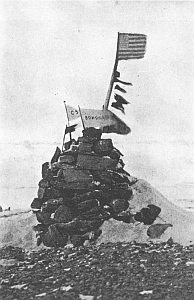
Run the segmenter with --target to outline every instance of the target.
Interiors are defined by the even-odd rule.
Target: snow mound
[[[151,241],[162,242],[166,241],[170,238],[172,238],[174,242],[184,245],[194,244],[194,213],[185,210],[173,204],[164,197],[148,183],[142,180],[139,180],[132,186],[133,190],[133,198],[130,202],[130,209],[132,213],[140,211],[143,207],[147,207],[148,204],[153,204],[161,208],[161,212],[154,223],[155,224],[171,224],[172,226],[166,226],[166,230],[161,234],[160,238],[154,238],[154,239],[147,235],[150,225],[146,225],[136,222],[132,224],[128,224],[112,219],[105,221],[101,228],[102,229],[102,233],[96,243],[121,242],[125,241],[129,242],[133,241],[142,242],[142,243]],[[28,210],[29,211],[20,211],[0,212],[0,247],[7,246],[15,246],[30,250],[38,250],[45,246],[37,247],[35,234],[32,228],[37,222],[35,214]]]
[[[7,246],[11,246],[20,247],[29,250],[37,250],[38,248],[36,245],[36,238],[32,228],[36,223],[37,222],[35,214],[33,214],[30,210],[26,211],[22,211],[16,210],[18,211],[13,211],[5,212],[1,212],[0,215],[0,247]]]
[[[167,227],[163,234],[161,234],[160,238],[156,238],[152,239],[150,236],[146,235],[150,225],[145,225],[142,223],[138,223],[128,224],[111,219],[105,222],[104,223],[101,228],[102,229],[102,233],[98,240],[98,243],[116,242],[131,241],[135,241],[143,243],[151,241],[162,242],[166,242],[170,237],[175,242],[185,246],[187,245],[194,244],[194,213],[185,210],[175,205],[169,201],[163,196],[160,193],[144,180],[138,180],[133,186],[133,198],[130,202],[130,206],[129,209],[134,213],[145,207],[149,204],[153,204],[161,208],[161,212],[153,224],[171,224],[172,226]]]

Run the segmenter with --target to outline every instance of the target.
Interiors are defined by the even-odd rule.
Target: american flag
[[[143,34],[120,33],[119,33],[118,46],[117,59],[120,60],[136,59],[140,59],[144,57],[146,48],[146,42],[147,36]]]

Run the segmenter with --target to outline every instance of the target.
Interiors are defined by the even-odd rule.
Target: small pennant
[[[123,108],[122,103],[116,102],[114,102],[110,105],[113,107],[119,110],[124,114],[125,114],[124,107]]]
[[[129,102],[120,95],[116,94],[115,93],[114,97],[117,102],[121,104],[129,104]]]
[[[117,78],[116,78],[115,82],[117,82],[121,83],[125,85],[133,86],[132,83],[127,83],[129,82],[122,81]]]
[[[118,85],[116,85],[115,88],[116,89],[120,91],[121,92],[126,93],[126,90],[125,90],[121,87]]]

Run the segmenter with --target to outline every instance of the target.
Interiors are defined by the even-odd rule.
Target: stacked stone
[[[136,180],[127,173],[124,169],[124,164],[121,158],[122,154],[113,145],[111,139],[101,139],[101,130],[93,128],[86,128],[83,132],[83,136],[79,137],[77,141],[73,140],[65,144],[65,150],[61,152],[58,147],[51,161],[47,162],[42,165],[42,178],[39,183],[38,193],[38,197],[33,200],[31,207],[35,214],[39,223],[33,228],[36,232],[38,246],[42,243],[48,247],[62,247],[70,242],[76,246],[80,246],[88,239],[92,241],[96,240],[101,233],[100,227],[104,221],[112,217],[119,218],[119,214],[127,210],[132,194],[131,186]]]

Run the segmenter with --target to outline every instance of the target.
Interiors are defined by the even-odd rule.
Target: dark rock
[[[127,209],[129,206],[129,202],[125,199],[117,199],[113,200],[110,204],[110,205],[112,208],[114,213],[117,214],[121,213],[123,211],[127,210]]]
[[[116,199],[121,198],[129,200],[131,199],[133,193],[131,188],[124,189],[120,188],[113,188],[112,191],[112,199]]]
[[[175,243],[174,242],[172,238],[171,236],[167,241],[166,244],[170,246],[171,246]]]
[[[128,179],[124,174],[112,171],[111,170],[110,176],[111,174],[112,181],[116,184],[114,185],[118,185],[118,187],[121,186],[123,188],[124,185],[125,190],[127,188],[128,188],[127,182],[128,184]],[[126,184],[122,185],[119,184],[124,183]]]
[[[81,217],[86,220],[107,220],[111,217],[110,216],[102,207],[98,206],[96,207],[95,207],[88,211],[80,214],[80,218]]]
[[[79,145],[79,153],[91,153],[92,151],[93,144],[92,143],[88,143],[80,142]]]
[[[63,198],[63,202],[62,204],[66,206],[70,209],[72,217],[73,218],[77,216],[79,214],[78,209],[77,203],[75,202],[73,198],[69,198],[65,197]]]
[[[96,241],[98,237],[102,234],[102,230],[98,228],[98,229],[94,231],[92,236],[90,238],[91,241]]]
[[[147,205],[150,210],[150,213],[154,216],[158,216],[160,213],[161,212],[161,208],[155,205],[151,204],[150,204],[148,205]]]
[[[95,139],[90,139],[89,137],[85,137],[81,136],[83,137],[78,137],[78,141],[79,145],[81,143],[88,143],[93,145],[93,143],[97,140]]]
[[[52,178],[55,174],[54,170],[50,169],[52,168],[46,168],[46,166],[44,172],[41,173],[43,174],[42,178],[48,180],[52,179]]]
[[[45,195],[44,193],[45,198],[52,199],[59,198],[63,196],[63,195],[62,191],[57,189],[52,188],[49,188],[45,189]]]
[[[75,156],[66,154],[67,155],[63,155],[59,157],[59,163],[71,164],[75,162],[76,161],[76,157]]]
[[[38,193],[37,194],[39,199],[43,199],[44,198],[45,188],[40,188],[39,186],[38,191]]]
[[[87,182],[81,181],[83,182],[73,182],[65,183],[64,181],[63,185],[63,189],[67,190],[65,189],[75,190],[76,192],[79,191],[79,190],[83,192],[84,191],[88,191],[92,189],[93,187],[93,186],[92,182]]]
[[[61,199],[51,199],[46,202],[42,205],[42,212],[50,213],[50,214],[54,213],[57,208],[61,205],[63,204],[63,198],[59,198]]]
[[[148,207],[146,208],[142,208],[141,211],[136,213],[134,217],[136,221],[138,221],[144,223],[146,225],[151,225],[155,220],[158,216],[160,214],[161,210],[160,208],[154,205],[148,205]]]
[[[44,179],[41,179],[38,185],[39,185],[40,188],[48,188],[49,187],[49,183],[48,180]]]
[[[54,220],[58,222],[64,223],[68,223],[68,222],[72,221],[72,215],[71,211],[69,207],[64,205],[61,205],[55,212],[54,216]]]
[[[36,217],[38,222],[43,224],[47,224],[49,225],[54,223],[54,220],[51,218],[49,213],[41,212],[42,211],[37,211],[36,213],[35,211]]]
[[[59,158],[61,154],[61,149],[60,151],[59,147],[57,147],[53,156],[51,160],[51,164],[58,161]]]
[[[44,233],[48,230],[48,225],[44,224],[40,224],[42,223],[38,224],[34,226],[33,225],[33,229],[35,232]]]
[[[100,219],[89,220],[81,219],[81,216],[78,217],[80,218],[75,218],[75,219],[67,223],[59,223],[55,224],[58,229],[64,232],[72,235],[75,234],[82,235],[88,232],[94,231],[96,230],[103,224],[104,220],[99,218]]]
[[[106,205],[110,204],[111,200],[117,199],[121,198],[122,199],[130,200],[132,196],[132,189],[130,188],[125,189],[119,188],[115,188],[114,185],[112,189],[106,189],[102,191],[102,195],[101,202],[105,205]]]
[[[39,246],[42,244],[42,238],[43,237],[39,236],[38,235],[36,243],[38,247]]]
[[[56,176],[53,176],[52,180],[49,181],[50,185],[51,188],[58,189],[62,189],[63,187],[63,183],[62,179]]]
[[[63,171],[63,175],[65,182],[70,183],[74,183],[79,182],[77,183],[84,182],[91,182],[93,181],[93,177],[89,171],[87,170],[81,170],[74,168],[76,169],[71,169],[65,170]]]
[[[104,220],[102,219],[96,219],[98,220],[94,220],[88,221],[88,224],[90,231],[94,231],[98,230],[100,226],[104,223]]]
[[[113,150],[113,146],[112,141],[111,139],[102,139],[98,141],[94,144],[93,149],[95,153],[101,156],[105,156],[111,154],[109,153]]]
[[[173,225],[171,224],[154,224],[150,226],[147,231],[147,235],[152,239],[156,238],[160,238],[161,235],[166,231],[168,227],[173,227]]]
[[[114,214],[115,213],[111,211],[111,217],[116,220],[121,221],[125,223],[135,223],[134,216],[135,215],[133,215],[128,211],[121,215],[122,214],[118,215]]]
[[[73,200],[77,203],[79,203],[87,200],[96,199],[98,200],[102,198],[103,192],[100,190],[93,190],[95,191],[85,192],[87,193],[78,194],[76,193],[73,198]]]
[[[83,137],[87,137],[91,139],[92,140],[99,140],[101,138],[102,132],[100,129],[95,129],[97,128],[89,127],[91,128],[86,128],[81,132],[83,133]]]
[[[70,235],[70,240],[72,244],[76,247],[82,246],[84,243],[87,238],[88,240],[88,235],[72,235],[71,237]]]
[[[129,182],[114,182],[113,188],[115,188],[116,190],[116,188],[124,190],[128,190],[129,189],[130,190],[131,189],[129,184],[127,183]]]
[[[85,212],[93,208],[94,207],[99,205],[99,204],[98,200],[94,199],[90,199],[92,200],[87,200],[82,202],[78,204],[78,209],[80,213],[83,212]]]
[[[109,154],[109,157],[113,159],[119,160],[121,155],[120,152],[119,150],[118,152],[118,150],[114,148]]]
[[[31,204],[31,208],[34,209],[41,209],[42,204],[47,200],[45,199],[34,198],[34,199]]]
[[[118,161],[109,157],[100,157],[93,155],[88,155],[79,153],[78,156],[77,161],[77,165],[80,169],[97,170],[113,170],[116,168]]]
[[[45,177],[47,173],[48,168],[49,170],[49,162],[44,162],[46,163],[42,164],[42,178],[46,178]]]
[[[57,223],[56,226],[58,229],[64,232],[72,235],[73,234],[77,234],[82,233],[82,234],[87,232],[90,231],[90,223],[85,220],[83,220],[75,219],[67,223]]]
[[[64,144],[64,146],[65,150],[69,150],[72,144],[74,144],[76,142],[75,139],[73,139],[69,141]]]
[[[62,170],[73,169],[74,167],[74,166],[64,163],[60,162],[56,162],[51,165],[51,170],[54,172],[56,172],[56,176],[58,172],[61,168]]]
[[[93,174],[94,180],[96,180],[100,182],[101,183],[110,184],[111,186],[112,182],[112,177],[109,171],[94,171],[92,172]]]
[[[45,234],[41,235],[41,237],[43,244],[47,247],[64,247],[67,243],[68,239],[68,235],[64,233],[63,234],[58,231],[55,225],[50,225],[48,230]]]

